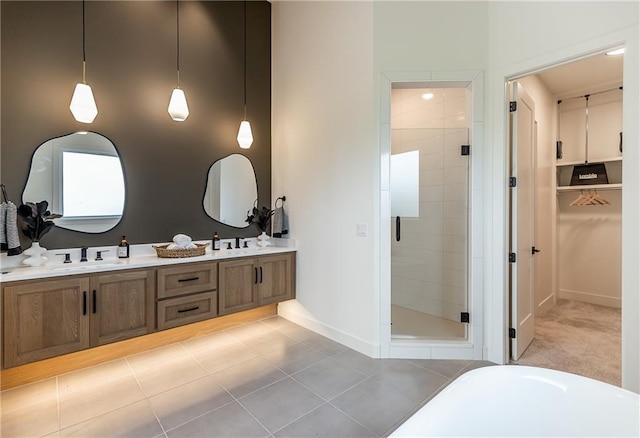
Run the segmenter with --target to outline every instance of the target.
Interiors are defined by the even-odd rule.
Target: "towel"
[[[7,256],[14,256],[22,253],[17,225],[17,206],[10,201],[0,204],[0,250],[7,251]]]
[[[192,237],[182,234],[178,234],[173,237],[173,243],[166,248],[170,250],[173,249],[188,249],[197,248],[196,244],[192,242]]]
[[[288,234],[289,230],[288,229],[288,219],[283,207],[276,207],[273,216],[273,237],[279,238],[284,236]]]

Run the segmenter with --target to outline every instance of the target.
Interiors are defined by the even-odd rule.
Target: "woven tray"
[[[185,249],[167,249],[170,244],[160,245],[151,245],[156,251],[158,257],[163,258],[179,258],[200,256],[205,255],[206,248],[210,243],[200,244],[196,243],[197,248]]]

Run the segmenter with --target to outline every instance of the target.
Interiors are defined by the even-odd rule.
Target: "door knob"
[[[531,254],[534,255],[537,253],[541,252],[541,250],[537,249],[534,245],[531,249]]]

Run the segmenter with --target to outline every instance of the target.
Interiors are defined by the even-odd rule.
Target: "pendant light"
[[[179,33],[180,35],[179,26],[179,0],[176,0],[176,31],[177,53],[176,61],[177,71],[177,86],[173,89],[168,108],[168,112],[174,121],[185,121],[189,115],[189,111],[184,91],[180,88],[179,81],[179,68],[180,52]]]
[[[253,142],[253,138],[250,124],[247,120],[246,113],[246,94],[247,88],[246,81],[246,51],[246,1],[244,1],[244,13],[243,36],[243,75],[244,81],[243,85],[244,89],[244,120],[241,122],[237,137],[237,140],[241,148],[246,149],[250,148]]]
[[[86,68],[85,29],[85,1],[83,0],[82,3],[82,41],[83,59],[82,82],[77,84],[76,85],[69,107],[74,117],[78,122],[85,123],[92,123],[97,115],[98,113],[97,107],[93,95],[92,91],[90,86],[86,84]]]

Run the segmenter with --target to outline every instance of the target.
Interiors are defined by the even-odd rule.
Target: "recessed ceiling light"
[[[422,98],[426,100],[429,100],[433,98],[434,96],[434,94],[429,92],[430,93],[426,93],[422,95]]]
[[[618,48],[620,49],[611,50],[613,51],[606,52],[606,55],[610,56],[621,55],[623,54],[625,49],[623,48]]]

